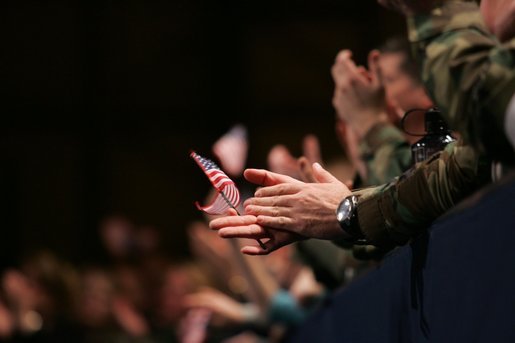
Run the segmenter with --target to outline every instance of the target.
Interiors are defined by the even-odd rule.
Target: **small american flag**
[[[202,206],[196,201],[196,205],[198,209],[212,215],[223,214],[230,208],[236,208],[240,203],[240,193],[234,182],[211,160],[203,157],[194,152],[191,152],[190,157],[192,157],[204,172],[214,187],[218,192],[216,196],[212,202],[206,206]]]

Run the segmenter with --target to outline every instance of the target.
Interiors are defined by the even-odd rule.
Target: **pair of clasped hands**
[[[250,182],[262,186],[255,192],[255,196],[244,202],[245,213],[239,217],[233,209],[228,216],[213,219],[209,224],[211,229],[218,230],[219,236],[226,238],[244,238],[259,239],[264,243],[265,249],[257,245],[248,245],[241,248],[242,253],[253,255],[262,255],[267,254],[285,245],[308,238],[335,239],[343,236],[343,232],[339,226],[335,215],[336,209],[341,200],[351,193],[347,186],[338,180],[318,163],[313,163],[313,176],[318,183],[306,183],[288,176],[260,169],[246,169],[243,176]]]
[[[248,181],[261,187],[255,193],[253,197],[244,202],[244,215],[238,216],[236,211],[230,211],[229,215],[211,220],[210,228],[217,231],[222,238],[247,238],[263,242],[265,246],[247,245],[242,247],[241,252],[251,255],[265,255],[285,245],[309,238],[332,240],[346,236],[336,220],[336,209],[343,198],[351,194],[350,188],[326,170],[318,163],[312,163],[306,158],[300,158],[299,170],[305,182],[289,176],[261,169],[246,169],[243,175]],[[348,50],[343,50],[337,56],[331,72],[335,83],[335,90],[333,98],[333,104],[339,117],[350,126],[364,126],[365,114],[375,115],[376,110],[364,112],[363,108],[370,108],[372,104],[379,108],[383,106],[380,99],[384,99],[384,90],[377,76],[377,53],[369,56],[369,71],[362,67],[358,67],[352,60],[352,53]]]

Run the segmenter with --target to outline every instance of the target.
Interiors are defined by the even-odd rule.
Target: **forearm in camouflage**
[[[435,155],[430,159],[411,169],[400,177],[386,185],[361,190],[356,192],[360,197],[358,209],[358,222],[363,233],[372,244],[385,247],[405,244],[412,237],[418,234],[437,218],[460,201],[490,181],[490,163],[469,146],[457,144],[450,144],[445,150]]]

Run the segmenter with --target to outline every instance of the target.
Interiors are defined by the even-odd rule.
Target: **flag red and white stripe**
[[[240,193],[234,182],[211,160],[203,157],[192,151],[190,155],[192,157],[204,172],[217,191],[217,194],[210,204],[203,206],[196,202],[197,208],[209,214],[217,215],[218,214],[223,214],[230,208],[236,208],[240,202]]]

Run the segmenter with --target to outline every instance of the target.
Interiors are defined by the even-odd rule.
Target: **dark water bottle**
[[[456,140],[451,136],[451,132],[448,128],[447,125],[441,116],[438,108],[431,108],[425,112],[425,128],[426,134],[411,146],[413,163],[421,162],[427,159],[435,153],[444,149],[446,145]]]

